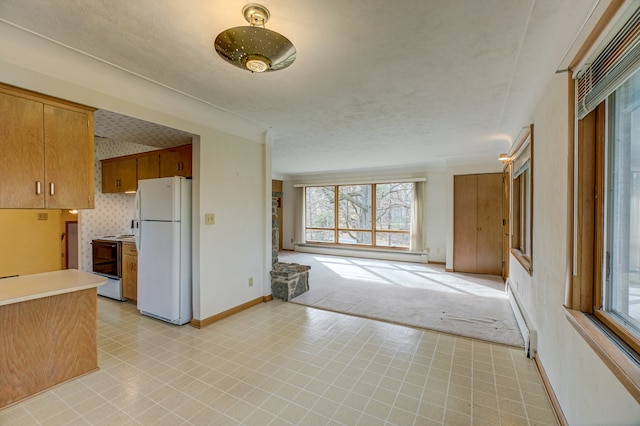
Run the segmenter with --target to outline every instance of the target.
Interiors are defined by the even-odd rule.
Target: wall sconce
[[[499,156],[499,161],[503,163],[503,164],[511,160],[508,154],[506,153],[501,153]]]

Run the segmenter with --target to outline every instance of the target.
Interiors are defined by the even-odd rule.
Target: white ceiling
[[[506,151],[521,128],[529,124],[532,109],[554,72],[565,62],[568,49],[598,0],[328,0],[321,2],[306,0],[266,0],[262,2],[272,13],[266,27],[288,36],[299,52],[295,63],[283,71],[255,75],[231,66],[216,55],[212,42],[223,29],[246,24],[240,10],[248,2],[239,0],[191,0],[187,1],[129,0],[1,0],[0,19],[59,42],[245,118],[249,124],[263,126],[273,140],[273,173],[285,175],[377,168],[397,168],[442,169],[448,165],[478,163],[495,160],[500,152]],[[221,129],[235,134],[233,128]]]

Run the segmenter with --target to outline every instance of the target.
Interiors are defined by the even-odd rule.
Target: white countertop
[[[65,270],[0,279],[0,306],[51,296],[97,287],[107,283],[107,278],[90,273],[80,271],[73,269]]]

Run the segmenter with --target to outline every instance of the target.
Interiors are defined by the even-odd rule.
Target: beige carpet
[[[292,300],[292,302],[333,311],[449,333],[519,347],[524,345],[501,278],[496,276],[450,273],[445,272],[442,265],[377,260],[291,252],[280,252],[279,262],[298,263],[311,266],[309,278],[310,290]]]

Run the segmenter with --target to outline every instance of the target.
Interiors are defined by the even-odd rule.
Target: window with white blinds
[[[595,57],[590,63],[584,66],[577,76],[577,88],[578,118],[582,119],[591,111],[595,109],[604,99],[612,93],[636,71],[640,62],[640,8],[639,6],[616,34]]]

